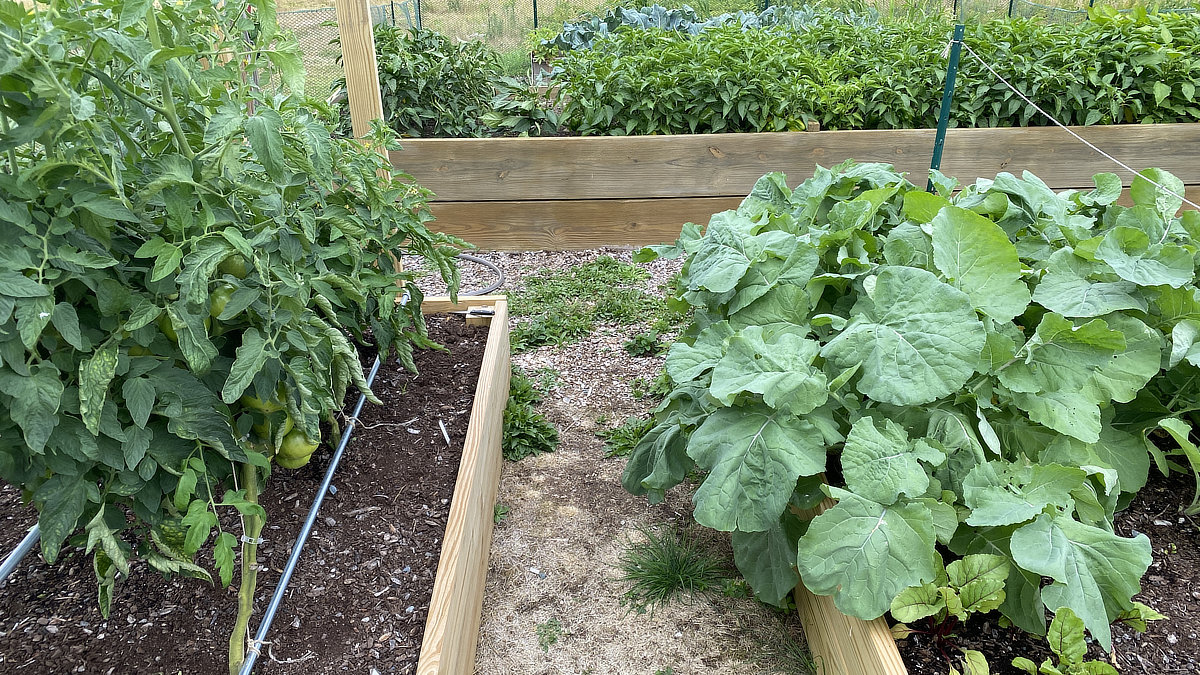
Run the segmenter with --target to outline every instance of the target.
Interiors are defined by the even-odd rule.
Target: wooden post
[[[382,100],[378,80],[378,70],[368,0],[336,0],[335,4],[337,20],[343,54],[343,64],[347,85],[347,93],[354,135],[361,138],[370,131],[372,120],[383,118]],[[386,153],[386,149],[378,148],[382,152]]]

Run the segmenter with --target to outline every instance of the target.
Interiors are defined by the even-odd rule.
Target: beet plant
[[[1070,608],[1103,647],[1111,648],[1110,623],[1129,611],[1152,555],[1147,537],[1114,534],[1113,517],[1147,481],[1152,456],[1164,457],[1147,439],[1160,425],[1186,437],[1196,411],[1200,306],[1193,268],[1200,213],[1179,213],[1183,185],[1168,173],[1150,169],[1132,183],[1132,207],[1116,205],[1123,186],[1116,174],[1097,174],[1095,190],[1054,193],[1032,174],[980,180],[951,198],[953,183],[936,173],[937,194],[919,190],[885,164],[848,164],[817,173],[792,191],[779,173],[762,177],[738,209],[714,215],[705,229],[689,223],[676,244],[643,250],[640,260],[686,255],[678,301],[695,307],[694,320],[670,350],[665,364],[673,389],[656,411],[656,424],[636,447],[623,477],[626,488],[657,501],[698,465],[705,477],[694,494],[695,518],[703,525],[732,533],[736,563],[762,599],[777,603],[800,581],[816,594],[832,595],[840,611],[868,620],[881,616],[912,588],[928,590],[946,566],[941,553],[991,555],[1007,569],[999,610],[1027,632],[1046,634],[1045,612]],[[807,521],[798,515],[829,496],[838,504]]]
[[[256,499],[274,462],[290,468],[307,463],[326,428],[338,431],[337,413],[350,386],[371,397],[354,343],[374,342],[382,359],[395,352],[410,367],[412,345],[428,343],[415,286],[409,304],[396,304],[397,284],[412,278],[393,267],[393,253],[421,254],[456,287],[452,258],[459,242],[427,231],[426,193],[359,142],[331,138],[328,112],[304,96],[304,76],[295,40],[277,29],[272,2],[65,0],[32,6],[0,0],[0,288],[0,477],[22,489],[39,511],[42,556],[53,564],[66,543],[92,552],[102,613],[108,613],[117,583],[137,557],[163,572],[212,579],[213,573],[194,562],[201,548],[211,549],[220,583],[231,584],[241,541],[239,612],[230,643],[231,672],[244,657],[264,514]],[[389,144],[392,136],[378,127],[370,143]]]

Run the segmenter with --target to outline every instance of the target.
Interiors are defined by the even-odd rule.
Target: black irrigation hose
[[[290,556],[280,578],[241,668],[238,675],[250,675],[278,610],[282,603],[290,580],[298,564],[300,555],[314,524],[325,496],[330,490],[333,477],[365,402],[365,397],[361,394],[346,429],[326,471],[322,484],[315,497],[304,524],[296,539]],[[458,254],[458,258],[483,265],[496,273],[497,280],[481,290],[460,294],[464,296],[484,295],[498,289],[505,282],[505,275],[499,267],[490,261],[468,254]],[[367,379],[367,386],[370,387],[381,365],[377,356]],[[401,302],[407,302],[409,297],[405,292]]]

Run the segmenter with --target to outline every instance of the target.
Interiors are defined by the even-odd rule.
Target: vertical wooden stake
[[[378,80],[378,70],[368,0],[336,0],[335,8],[343,55],[343,64],[347,85],[347,93],[354,135],[360,138],[368,134],[373,120],[383,118],[382,100]],[[379,148],[379,152],[386,154],[386,149]]]
[[[370,133],[372,121],[384,118],[378,76],[378,68],[368,0],[335,0],[335,8],[343,55],[343,66],[346,78],[347,98],[351,116],[353,134],[359,139]],[[401,261],[393,252],[389,252],[395,270],[398,274],[403,268]],[[387,149],[381,145],[374,149],[390,162]],[[379,171],[381,178],[387,177],[385,168]],[[397,281],[397,286],[403,286],[403,282]]]

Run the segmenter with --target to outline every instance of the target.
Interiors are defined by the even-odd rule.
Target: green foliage
[[[624,350],[632,356],[637,357],[657,356],[666,350],[666,346],[659,339],[658,331],[649,331],[636,334],[630,339],[623,343]]]
[[[545,622],[541,623],[536,626],[536,634],[538,638],[538,646],[547,654],[551,645],[555,645],[563,633],[561,622],[556,618],[551,618]]]
[[[698,34],[658,30],[618,31],[600,40],[595,48],[572,51],[556,62],[564,126],[583,135],[614,135],[801,130],[807,120],[818,120],[824,129],[928,128],[936,126],[945,72],[944,60],[938,57],[946,44],[949,28],[942,20],[918,19],[862,26],[839,20],[820,20],[802,30],[778,27],[744,30],[737,26],[714,28]],[[1200,15],[1195,13],[1149,14],[1140,9],[1124,14],[1098,7],[1090,20],[1071,25],[1023,19],[1002,20],[970,25],[966,40],[976,53],[1056,119],[1075,125],[1194,121],[1200,118],[1194,73],[1200,68]],[[1046,125],[1051,123],[1005,87],[973,57],[964,53],[951,112],[951,126],[970,127]]]
[[[1109,624],[1130,609],[1152,551],[1145,535],[1124,538],[1113,533],[1113,513],[1146,483],[1151,454],[1147,436],[1162,423],[1186,431],[1187,402],[1200,397],[1196,379],[1174,380],[1178,368],[1191,372],[1186,322],[1200,314],[1192,262],[1200,219],[1195,211],[1176,215],[1183,201],[1150,183],[1147,176],[1178,194],[1184,186],[1167,172],[1147,170],[1132,184],[1133,207],[1117,206],[1122,184],[1113,174],[1098,174],[1095,189],[1055,194],[1032,174],[981,180],[950,198],[955,183],[934,172],[940,194],[921,192],[886,165],[848,163],[789,189],[779,173],[762,177],[738,209],[714,215],[705,231],[687,224],[677,244],[646,249],[636,259],[686,255],[681,298],[696,307],[693,321],[667,354],[666,369],[674,388],[655,411],[656,424],[635,448],[622,480],[627,489],[657,502],[696,467],[708,473],[693,497],[697,522],[732,534],[736,561],[761,598],[778,602],[799,579],[814,593],[832,595],[841,611],[867,620],[882,615],[908,587],[926,587],[942,570],[941,551],[1002,556],[1009,565],[1001,613],[1024,630],[1044,634],[1044,611],[1070,607],[1104,648],[1111,646]],[[805,524],[792,514],[826,495],[840,503]],[[822,486],[825,471],[842,479]]]
[[[498,54],[480,41],[457,42],[435,31],[380,24],[374,30],[380,84],[385,120],[392,129],[403,136],[472,137],[485,135],[486,126],[479,118],[491,109],[494,92],[492,84],[503,76]],[[349,131],[348,104],[343,100],[343,134]],[[333,85],[335,90],[346,87],[343,77]]]
[[[533,381],[528,378],[520,368],[514,366],[510,380],[510,396],[503,417],[503,429],[502,450],[504,458],[510,461],[518,461],[526,457],[555,451],[559,441],[557,430],[535,407],[542,399],[542,395]]]
[[[695,594],[722,587],[723,581],[728,575],[721,561],[692,536],[672,529],[655,529],[640,526],[639,531],[645,539],[631,545],[621,554],[618,564],[621,581],[629,585],[622,596],[622,605],[640,614],[666,604],[681,594]]]
[[[506,505],[498,503],[494,505],[494,512],[493,516],[494,524],[498,525],[506,519],[507,519],[511,509]]]
[[[321,438],[321,424],[332,425],[351,384],[371,398],[353,341],[372,335],[382,358],[394,352],[410,367],[413,343],[428,345],[416,287],[410,304],[396,305],[396,283],[413,277],[393,270],[391,253],[421,254],[457,289],[454,240],[427,232],[427,192],[357,143],[334,139],[317,106],[303,96],[304,74],[294,39],[278,31],[271,2],[226,6],[207,2],[64,2],[30,8],[5,0],[0,5],[0,230],[0,452],[0,477],[28,492],[39,511],[42,554],[54,563],[67,536],[82,528],[95,561],[102,610],[107,614],[115,581],[139,555],[160,571],[208,578],[192,560],[200,549],[211,544],[219,578],[227,585],[233,576],[235,535],[222,529],[217,512],[229,508],[260,524],[263,513],[251,488],[291,430],[292,446],[308,448]],[[386,147],[393,136],[377,127],[370,142]]]
[[[1055,659],[1046,658],[1040,666],[1025,657],[1018,657],[1012,660],[1012,666],[1032,675],[1118,675],[1118,671],[1106,662],[1089,660],[1085,658],[1087,650],[1084,634],[1084,623],[1070,608],[1063,608],[1057,612],[1050,626],[1047,636],[1048,643]]]
[[[629,456],[642,438],[654,425],[653,420],[640,418],[631,416],[626,418],[622,424],[611,428],[601,428],[596,431],[596,435],[605,441],[605,457]]]
[[[560,125],[559,116],[544,96],[526,82],[510,78],[503,78],[497,84],[497,94],[492,103],[492,109],[481,117],[481,122],[495,132],[505,135],[528,136],[552,135],[558,131]]]
[[[794,7],[783,5],[772,6],[762,11],[748,11],[744,6],[732,8],[737,11],[716,14],[712,12],[712,6],[701,7],[697,10],[685,4],[682,8],[672,9],[656,4],[638,9],[617,7],[600,16],[591,16],[575,22],[564,23],[561,32],[541,42],[539,48],[562,52],[592,48],[597,40],[616,32],[630,30],[660,30],[695,36],[712,28],[735,26],[743,30],[756,30],[766,28],[780,28],[792,30],[806,30],[821,22],[836,21],[862,27],[873,25],[877,21],[873,14],[860,14],[851,11],[804,6]]]
[[[511,337],[514,350],[519,351],[543,345],[561,345],[576,342],[591,333],[596,322],[609,322],[621,325],[629,325],[645,321],[661,307],[662,301],[638,288],[636,284],[647,278],[648,273],[634,265],[623,263],[609,256],[601,256],[595,260],[566,270],[543,270],[524,279],[521,287],[511,297],[513,314],[524,319],[516,324]]]
[[[1011,568],[1007,557],[990,554],[972,554],[952,562],[940,571],[934,582],[907,588],[892,600],[890,610],[892,617],[899,622],[892,627],[892,633],[898,639],[903,639],[914,633],[930,634],[941,652],[945,655],[948,647],[954,647],[955,629],[966,622],[972,615],[988,613],[999,608],[1005,599],[1005,587]],[[974,672],[974,664],[987,662],[979,651],[959,648],[968,675]],[[907,624],[923,619],[926,623],[926,629],[913,628]]]

